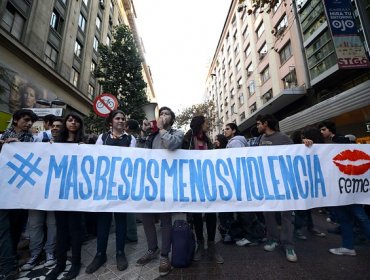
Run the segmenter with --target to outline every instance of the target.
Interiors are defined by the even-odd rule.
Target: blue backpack
[[[172,235],[171,239],[172,243],[172,258],[171,263],[173,267],[178,268],[182,268],[190,266],[192,261],[195,250],[196,244],[194,235],[191,224],[184,220],[175,220],[172,230]]]

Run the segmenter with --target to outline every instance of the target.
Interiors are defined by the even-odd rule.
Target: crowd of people
[[[173,127],[176,115],[168,106],[159,109],[159,117],[155,123],[144,120],[141,126],[134,120],[127,120],[123,112],[119,110],[112,111],[107,119],[108,132],[103,133],[96,137],[85,137],[83,119],[77,113],[69,113],[63,119],[50,115],[44,117],[44,131],[35,136],[31,132],[32,125],[38,118],[31,110],[23,109],[14,112],[11,126],[1,135],[0,144],[15,142],[76,143],[116,146],[127,148],[134,147],[150,149],[163,149],[174,150],[178,149],[197,150],[223,149],[258,146],[304,144],[309,147],[315,143],[350,143],[350,138],[337,134],[335,124],[328,121],[320,123],[317,127],[308,127],[293,133],[290,137],[278,131],[278,121],[271,115],[259,115],[256,119],[255,137],[247,140],[240,132],[235,122],[224,125],[224,134],[217,135],[213,142],[208,135],[208,122],[204,116],[196,116],[192,118],[189,129],[186,133]],[[131,213],[85,213],[74,211],[49,211],[17,209],[0,209],[0,280],[16,279],[19,270],[31,270],[42,261],[45,267],[54,267],[46,276],[47,280],[57,279],[66,269],[67,251],[72,250],[71,266],[61,279],[73,279],[79,275],[81,267],[81,249],[85,232],[90,220],[94,220],[91,227],[97,239],[96,254],[86,269],[87,274],[93,273],[107,262],[107,245],[112,221],[114,216],[116,243],[116,268],[121,271],[127,269],[128,263],[125,253],[125,242],[138,242],[136,227],[137,216]],[[187,218],[194,228],[197,245],[192,261],[199,261],[206,256],[218,264],[224,264],[224,259],[215,245],[217,224],[224,243],[234,243],[239,246],[263,243],[264,250],[270,252],[281,246],[285,251],[286,259],[291,262],[297,262],[298,258],[294,246],[294,238],[307,239],[304,228],[313,236],[326,237],[325,233],[315,227],[310,210],[299,211],[224,213],[188,213]],[[159,274],[164,277],[172,270],[170,258],[172,223],[172,213],[143,213],[140,217],[143,224],[148,251],[135,262],[139,266],[145,265],[159,257]],[[328,208],[331,220],[338,223],[337,231],[342,235],[342,246],[328,250],[333,254],[355,256],[353,228],[358,225],[366,237],[370,241],[370,221],[364,205],[348,205]],[[22,234],[26,234],[29,239],[30,259],[19,268],[17,254],[17,247]],[[159,247],[156,225],[160,221],[161,241]],[[204,223],[207,231],[204,237]]]

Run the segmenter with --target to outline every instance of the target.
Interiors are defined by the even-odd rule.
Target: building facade
[[[147,85],[147,95],[150,102],[156,101],[150,71],[145,61],[140,39],[135,24],[135,10],[131,0],[84,0],[80,1],[62,0],[43,1],[39,0],[9,0],[0,2],[0,49],[1,83],[4,92],[1,95],[0,111],[5,115],[10,114],[20,108],[49,107],[57,107],[64,102],[66,111],[73,110],[85,115],[89,114],[94,98],[103,91],[92,73],[95,69],[99,61],[98,50],[99,43],[110,45],[114,25],[127,24],[133,32],[143,59],[143,77]]]
[[[255,123],[255,117],[259,114],[274,114],[280,121],[281,129],[286,132],[291,132],[306,125],[312,125],[319,121],[332,118],[332,115],[319,115],[316,111],[313,115],[323,117],[319,120],[310,117],[306,123],[299,119],[293,119],[322,101],[340,93],[339,87],[343,91],[363,83],[363,88],[369,80],[369,69],[367,65],[360,67],[341,67],[334,46],[329,40],[333,37],[332,32],[328,29],[325,2],[318,0],[301,2],[279,1],[261,1],[255,2],[247,1],[232,1],[206,80],[206,96],[214,101],[217,107],[217,125],[212,134],[220,133],[224,125],[230,122],[235,122],[247,137]],[[368,24],[366,28],[359,28],[361,41],[364,51],[365,65],[368,54]],[[356,3],[348,0],[356,16],[356,26],[362,27],[361,22],[365,20],[356,9]],[[361,9],[362,15],[368,17],[369,13]],[[343,86],[339,86],[338,80],[343,82]],[[338,110],[336,114],[347,113]],[[345,128],[340,121],[339,126]],[[359,131],[352,131],[358,135]],[[320,8],[315,7],[320,3]]]

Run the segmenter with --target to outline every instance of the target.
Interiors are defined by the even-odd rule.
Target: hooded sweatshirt
[[[235,136],[229,140],[227,145],[226,148],[230,148],[245,147],[249,146],[249,145],[247,141],[244,136],[241,135],[237,135]]]

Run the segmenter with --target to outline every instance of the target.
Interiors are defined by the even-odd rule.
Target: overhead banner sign
[[[0,208],[84,211],[113,212],[222,212],[245,211],[276,211],[353,204],[370,204],[370,145],[358,145],[318,144],[308,148],[302,145],[268,146],[202,151],[180,150],[175,151],[107,146],[99,146],[84,144],[13,143],[4,144],[0,156]]]
[[[356,22],[352,12],[351,1],[349,0],[324,0],[326,12],[328,19],[328,21],[333,38],[334,45],[338,59],[338,64],[339,68],[357,68],[370,67],[370,62],[366,55],[363,43],[357,32]]]

